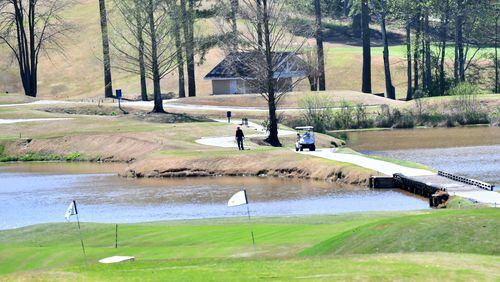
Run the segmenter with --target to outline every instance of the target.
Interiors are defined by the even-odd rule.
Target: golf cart
[[[301,151],[305,148],[309,149],[309,151],[315,151],[316,148],[315,143],[315,138],[313,128],[312,126],[304,126],[302,127],[296,127],[297,133],[298,134],[297,139],[295,146],[296,151]]]

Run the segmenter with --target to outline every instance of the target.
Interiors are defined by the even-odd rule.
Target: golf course
[[[500,66],[499,62],[500,4],[486,0],[129,0],[0,0],[0,281],[314,281],[500,281]]]
[[[115,281],[187,281],[251,281],[259,279],[285,281],[300,279],[315,280],[361,280],[365,281],[398,280],[424,281],[429,280],[480,281],[495,281],[500,278],[499,265],[500,246],[498,236],[500,213],[498,209],[484,208],[469,208],[420,212],[364,213],[324,216],[306,216],[271,218],[255,218],[250,222],[245,218],[179,221],[138,224],[120,224],[118,228],[118,247],[115,249],[115,224],[81,223],[86,250],[86,258],[82,253],[76,223],[43,224],[0,232],[0,280],[17,280],[58,281],[68,280]],[[136,261],[112,265],[99,264],[96,260],[113,255],[135,255]],[[251,231],[255,234],[255,249],[252,245]]]

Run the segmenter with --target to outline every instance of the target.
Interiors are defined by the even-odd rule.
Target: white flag
[[[243,190],[236,193],[229,199],[228,203],[228,207],[230,207],[248,204],[247,196],[246,194],[246,190]]]
[[[74,201],[72,201],[68,207],[65,214],[65,219],[69,221],[70,217],[70,216],[78,214],[77,213],[76,202]]]

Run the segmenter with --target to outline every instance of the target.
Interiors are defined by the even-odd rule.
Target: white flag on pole
[[[246,194],[246,190],[241,190],[233,195],[229,200],[228,203],[228,207],[230,207],[248,204],[247,196]]]
[[[65,219],[69,221],[70,217],[73,215],[74,215],[78,214],[76,206],[76,202],[74,201],[72,201],[68,207],[65,213]]]

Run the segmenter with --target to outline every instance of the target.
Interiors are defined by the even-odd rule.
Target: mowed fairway
[[[353,214],[321,216],[268,218],[257,218],[250,223],[244,218],[183,221],[119,225],[118,249],[114,248],[115,225],[109,224],[82,223],[87,253],[87,266],[85,266],[75,223],[47,224],[0,232],[0,280],[97,280],[102,281],[117,280],[208,281],[285,280],[425,280],[492,281],[500,279],[500,241],[498,237],[500,209],[465,209],[461,210],[443,210],[390,213]],[[113,265],[100,265],[96,260],[113,255],[131,255],[136,257],[136,261]],[[249,231],[254,230],[257,245],[254,251]]]

